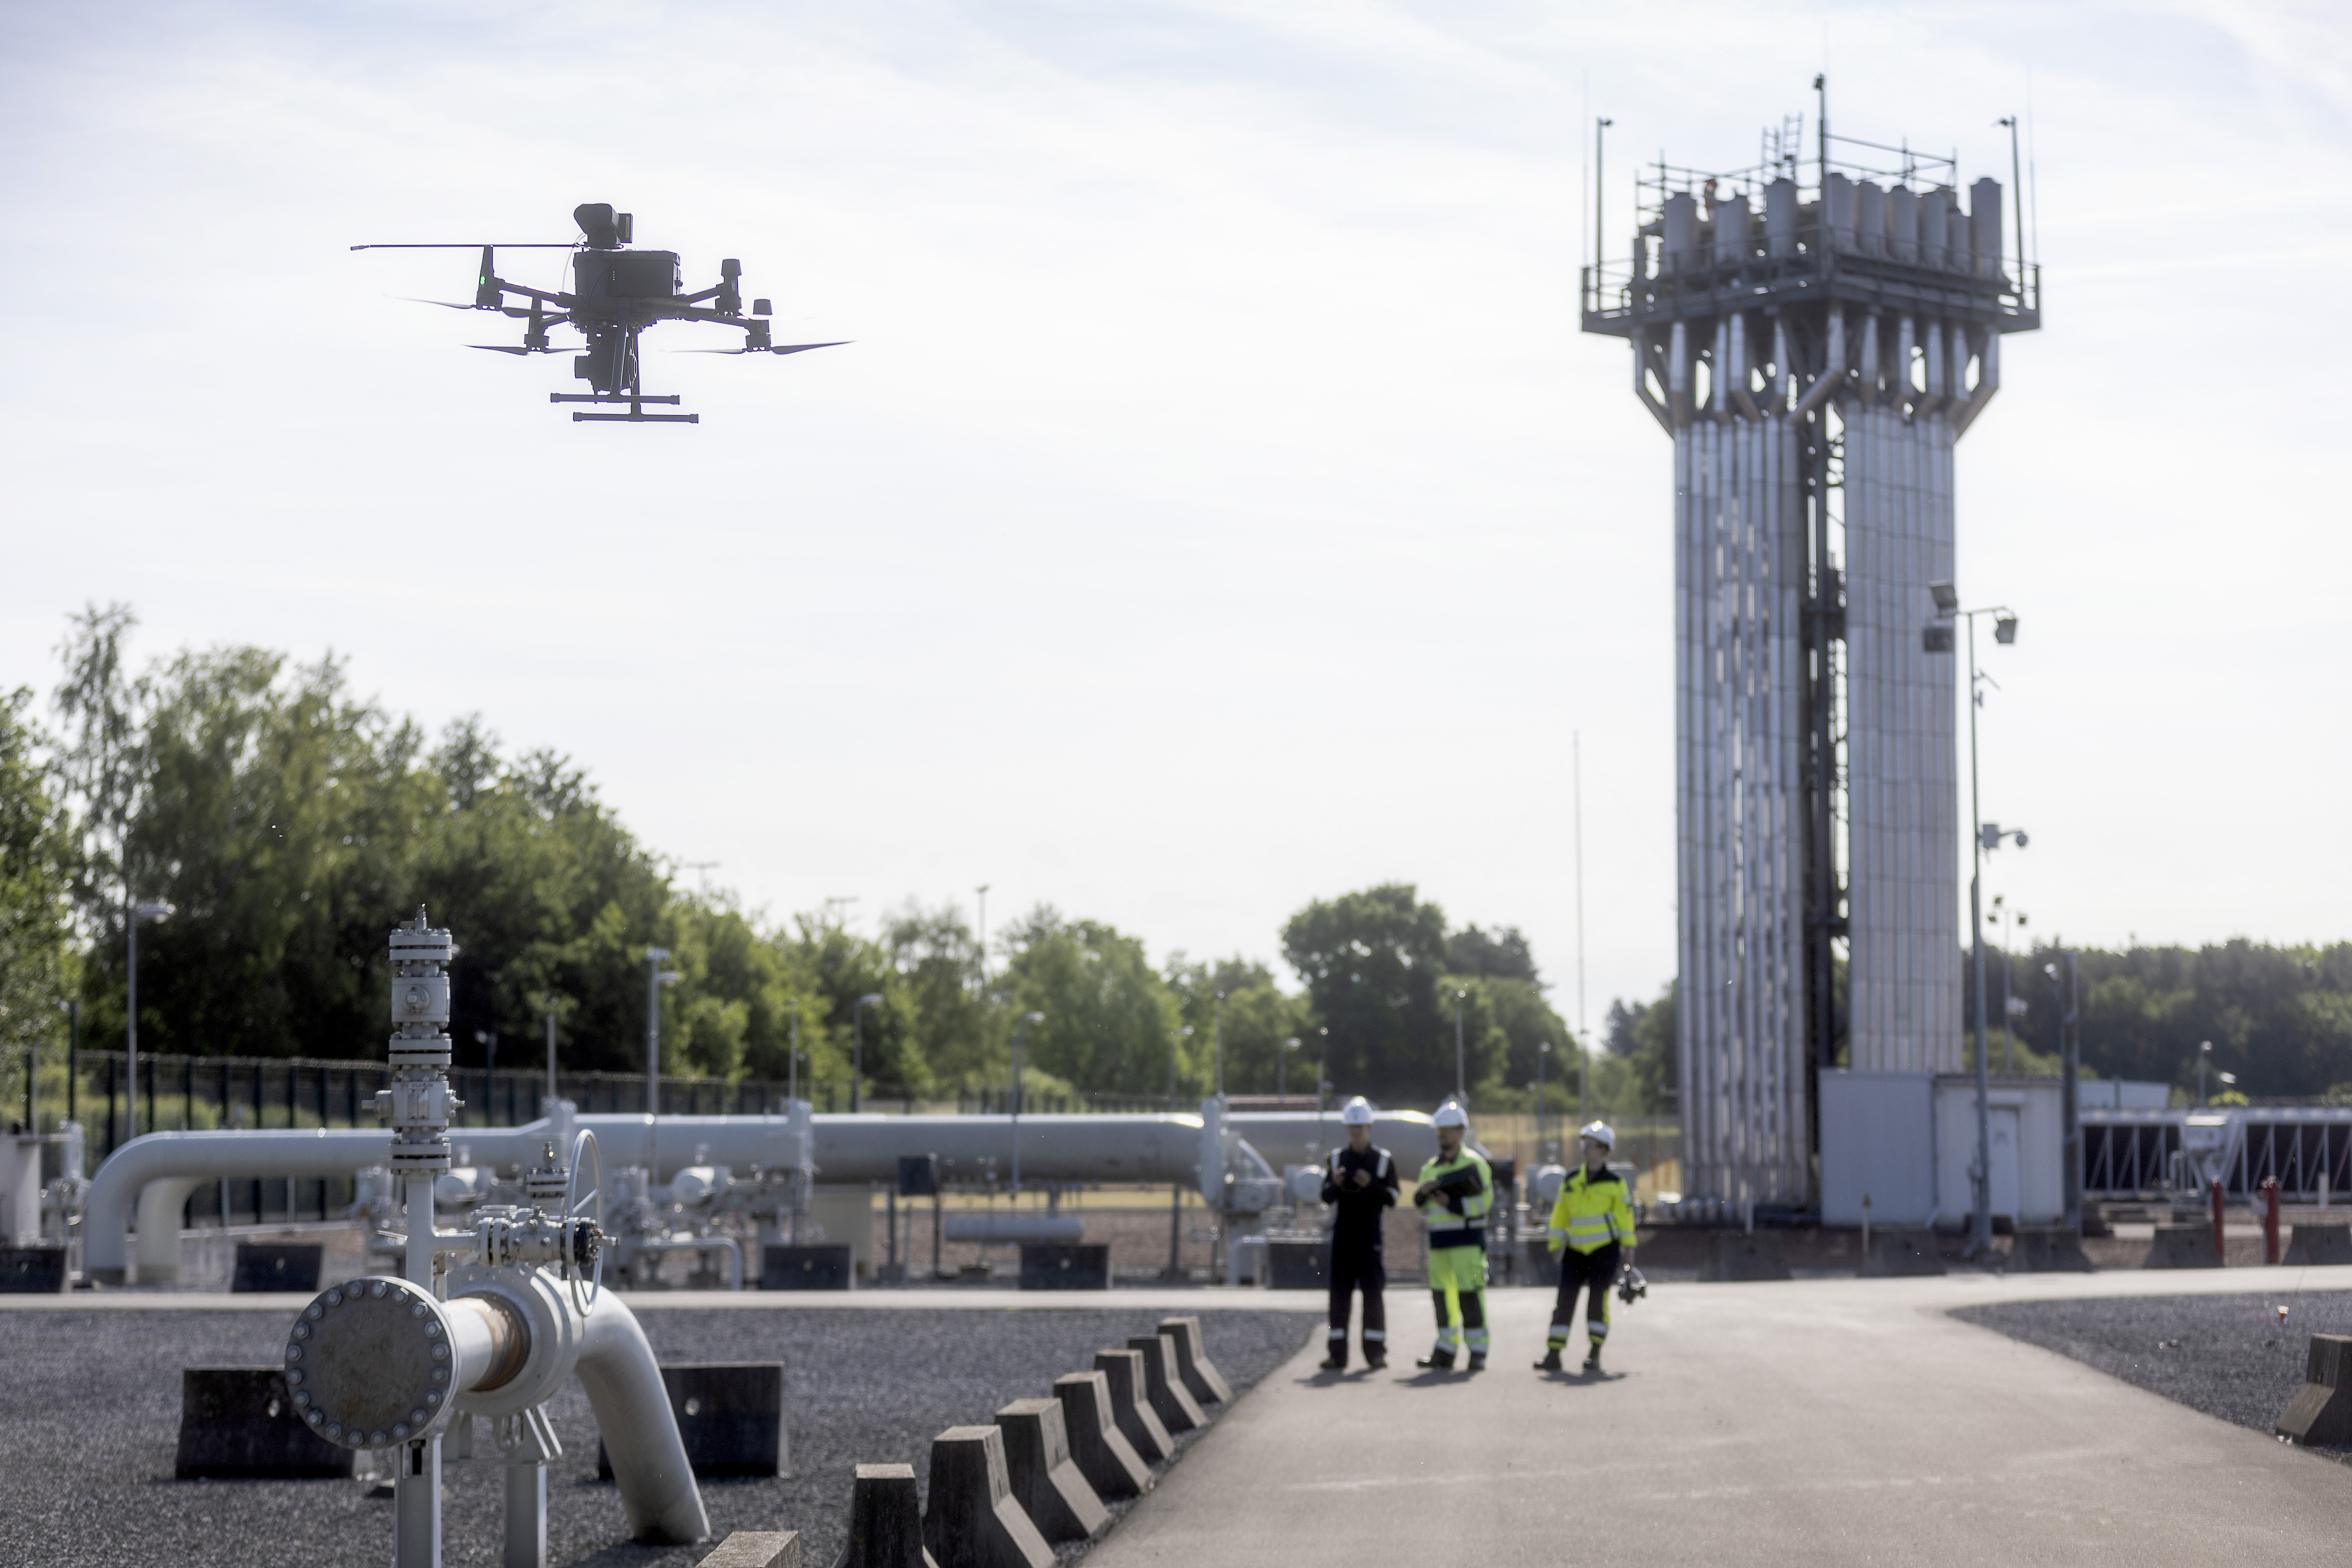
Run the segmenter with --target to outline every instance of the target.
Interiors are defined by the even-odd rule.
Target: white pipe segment
[[[136,1205],[141,1216],[140,1278],[150,1282],[176,1278],[180,1207],[203,1180],[344,1176],[389,1163],[391,1133],[368,1129],[155,1132],[133,1140],[110,1156],[90,1183],[83,1216],[84,1272],[99,1284],[125,1282],[130,1216]],[[1024,1180],[1035,1183],[1192,1184],[1198,1180],[1204,1122],[1198,1114],[1118,1115],[1024,1115],[1018,1121]],[[936,1154],[947,1180],[975,1181],[1010,1173],[1014,1131],[1010,1117],[860,1115],[814,1116],[814,1164],[826,1184],[897,1181],[899,1156]],[[594,1131],[605,1170],[644,1165],[660,1181],[698,1165],[789,1169],[800,1162],[790,1117],[613,1115],[573,1117],[572,1126]],[[1336,1111],[1328,1114],[1243,1112],[1224,1117],[1225,1131],[1245,1137],[1273,1166],[1315,1163],[1346,1139]],[[522,1167],[540,1158],[551,1131],[544,1119],[511,1129],[452,1129],[449,1141],[465,1163],[488,1167]],[[1371,1134],[1409,1173],[1435,1152],[1435,1135],[1426,1114],[1408,1111],[1380,1114]]]
[[[645,1544],[690,1543],[709,1534],[709,1523],[656,1362],[635,1317],[614,1291],[603,1290],[588,1318],[575,1372],[592,1405],[635,1540]]]

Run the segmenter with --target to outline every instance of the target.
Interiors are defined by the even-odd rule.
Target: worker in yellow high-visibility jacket
[[[1599,1373],[1611,1321],[1610,1289],[1622,1266],[1631,1268],[1636,1245],[1635,1220],[1625,1181],[1608,1166],[1615,1134],[1604,1121],[1595,1121],[1580,1130],[1582,1162],[1563,1182],[1549,1221],[1549,1246],[1562,1266],[1545,1358],[1535,1365],[1539,1372],[1562,1371],[1561,1353],[1573,1329],[1575,1302],[1580,1286],[1587,1293],[1587,1331],[1590,1348],[1582,1371]]]
[[[1485,1221],[1493,1205],[1495,1183],[1487,1162],[1466,1143],[1467,1114],[1458,1102],[1449,1099],[1432,1117],[1440,1152],[1421,1169],[1412,1201],[1423,1215],[1427,1232],[1428,1276],[1437,1322],[1436,1344],[1430,1356],[1415,1362],[1423,1369],[1451,1371],[1458,1349],[1467,1344],[1469,1372],[1483,1370],[1490,1343],[1484,1302],[1486,1238]]]

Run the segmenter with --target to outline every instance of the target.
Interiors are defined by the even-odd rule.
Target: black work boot
[[[1601,1346],[1596,1343],[1592,1345],[1582,1365],[1582,1371],[1587,1373],[1596,1373],[1601,1372]]]
[[[1468,1372],[1475,1373],[1485,1370],[1486,1363],[1486,1352],[1480,1351],[1471,1351],[1469,1354],[1467,1367]]]
[[[1345,1371],[1347,1364],[1347,1357],[1344,1344],[1334,1344],[1320,1365],[1322,1370],[1330,1371]]]
[[[1417,1359],[1414,1365],[1424,1370],[1452,1371],[1454,1363],[1454,1352],[1448,1349],[1439,1348],[1433,1350],[1428,1357]]]
[[[1384,1353],[1375,1352],[1367,1355],[1366,1362],[1368,1369],[1375,1372],[1384,1370],[1388,1363]]]
[[[1533,1364],[1534,1370],[1549,1373],[1556,1373],[1563,1370],[1560,1346],[1549,1346],[1542,1360]]]

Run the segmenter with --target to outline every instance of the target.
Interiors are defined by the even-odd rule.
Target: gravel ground
[[[129,1562],[173,1563],[178,1568],[379,1568],[391,1555],[391,1505],[349,1481],[177,1481],[173,1479],[183,1367],[275,1364],[286,1324],[251,1312],[118,1311],[0,1314],[0,1564],[113,1568]],[[929,1438],[949,1426],[984,1422],[1005,1402],[1048,1394],[1055,1375],[1090,1366],[1093,1351],[1151,1329],[1160,1313],[1095,1310],[646,1310],[640,1319],[663,1361],[777,1360],[786,1366],[791,1479],[704,1481],[702,1491],[715,1537],[737,1529],[800,1529],[810,1568],[828,1565],[840,1549],[855,1464],[907,1461],[927,1480]],[[565,1453],[551,1471],[550,1563],[614,1568],[684,1568],[709,1550],[632,1546],[614,1487],[595,1481],[596,1425],[575,1381],[549,1408]],[[1238,1393],[1297,1352],[1320,1325],[1313,1313],[1218,1311],[1202,1314],[1207,1352]],[[445,1560],[453,1565],[497,1563],[501,1508],[497,1468],[475,1463],[446,1467]]]
[[[2017,1302],[1958,1310],[1953,1316],[2079,1361],[2101,1372],[2213,1416],[2269,1435],[2302,1382],[2311,1333],[2352,1333],[2352,1295],[2337,1292],[2298,1296],[2292,1290],[2292,1270],[2280,1270],[2280,1286],[2266,1293]],[[2314,1447],[2313,1452],[2352,1464],[2352,1449]],[[2290,1309],[2284,1324],[2276,1314],[2281,1304]]]

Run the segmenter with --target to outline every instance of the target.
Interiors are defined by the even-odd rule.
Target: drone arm
[[[496,282],[502,292],[569,309],[573,302],[573,297],[561,292],[540,289],[499,279]]]

